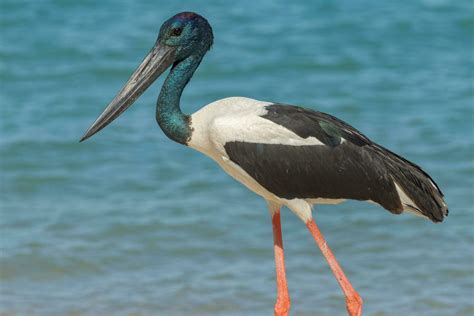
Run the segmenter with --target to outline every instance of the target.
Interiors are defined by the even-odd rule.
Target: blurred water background
[[[271,315],[275,298],[275,288],[271,222],[264,201],[230,178],[205,156],[168,140],[155,124],[154,107],[162,79],[149,89],[127,113],[91,140],[80,144],[78,139],[128,78],[154,42],[161,23],[175,13],[189,9],[206,16],[214,28],[215,44],[184,93],[182,106],[189,113],[210,102],[228,96],[244,96],[305,106],[334,114],[364,132],[367,136],[417,163],[430,173],[443,189],[452,214],[440,225],[408,215],[395,216],[376,206],[358,202],[318,207],[314,213],[334,252],[365,301],[365,315],[474,315],[473,156],[473,47],[474,17],[472,1],[417,0],[411,1],[233,1],[131,1],[1,0],[0,18],[1,141],[0,315]],[[304,225],[286,209],[282,215],[292,315],[345,315],[345,306],[341,291]]]

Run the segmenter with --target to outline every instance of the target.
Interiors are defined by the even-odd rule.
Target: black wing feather
[[[410,199],[414,201],[417,207],[411,206],[416,211],[436,222],[441,221],[448,212],[442,193],[431,177],[418,166],[398,155],[373,142],[353,127],[331,115],[295,106],[276,104],[266,106],[267,112],[263,117],[287,128],[302,138],[315,137],[326,145],[296,146],[276,144],[265,144],[241,142],[230,142],[224,145],[230,159],[239,165],[269,191],[282,198],[317,198],[340,199],[371,200],[378,203],[388,210],[397,214],[402,212],[404,208],[397,193],[394,182],[395,180]]]

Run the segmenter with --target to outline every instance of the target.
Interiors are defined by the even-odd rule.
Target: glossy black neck
[[[184,89],[202,60],[203,55],[191,55],[185,59],[174,64],[164,83],[157,101],[156,114],[156,119],[163,132],[172,140],[185,145],[190,140],[192,132],[191,123],[191,117],[183,113],[180,108],[180,99]]]

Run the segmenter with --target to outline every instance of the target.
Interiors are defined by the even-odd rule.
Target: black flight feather
[[[226,143],[224,147],[230,159],[241,167],[267,190],[280,197],[290,199],[296,198],[313,199],[317,198],[338,199],[372,200],[397,215],[407,208],[429,218],[435,222],[440,222],[448,213],[442,192],[428,174],[415,164],[373,142],[353,127],[331,115],[295,106],[273,104],[266,107],[267,113],[261,117],[283,126],[303,138],[315,137],[325,145],[309,145],[299,146],[241,142],[237,141]],[[394,181],[415,204],[416,205],[402,205]]]

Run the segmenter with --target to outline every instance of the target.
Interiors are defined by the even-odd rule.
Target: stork
[[[345,296],[348,315],[357,316],[362,315],[362,299],[350,283],[325,240],[312,215],[312,204],[336,204],[348,199],[371,202],[379,205],[394,214],[400,214],[406,211],[429,219],[434,222],[441,222],[449,213],[441,191],[432,178],[417,165],[373,142],[352,126],[331,115],[297,106],[262,101],[241,97],[230,97],[208,104],[192,115],[183,114],[180,107],[181,94],[213,43],[213,31],[207,20],[196,13],[182,12],[170,18],[161,26],[156,43],[125,85],[86,132],[80,141],[85,140],[104,128],[134,103],[137,98],[171,65],[170,71],[161,89],[156,106],[156,120],[163,131],[171,140],[192,148],[210,157],[229,175],[266,200],[272,221],[276,270],[277,298],[274,307],[274,315],[289,315],[290,301],[286,278],[280,216],[280,209],[285,205],[304,222],[328,263]]]

